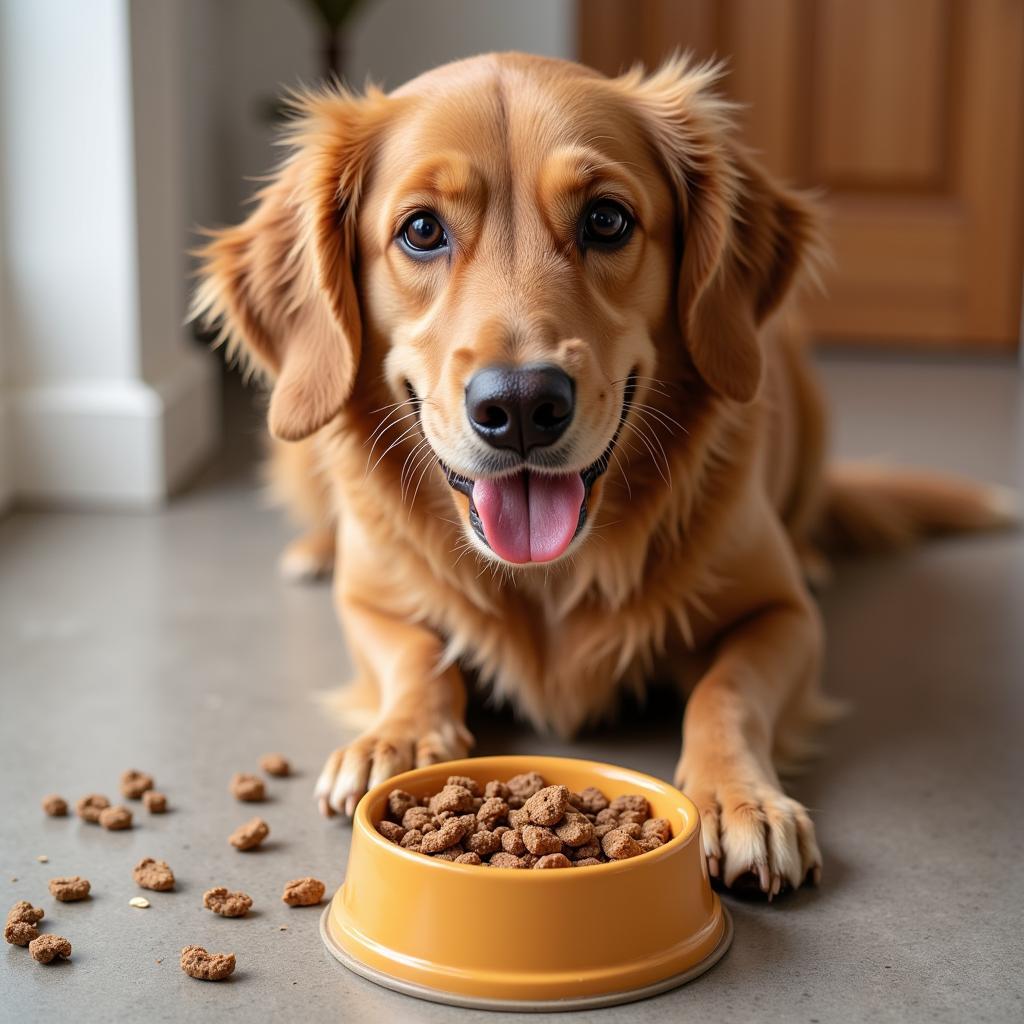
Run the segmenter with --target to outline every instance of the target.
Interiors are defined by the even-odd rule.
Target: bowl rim
[[[402,781],[440,771],[450,775],[460,774],[460,766],[479,766],[482,761],[520,762],[523,767],[540,762],[559,762],[589,769],[595,766],[643,780],[650,786],[666,791],[665,795],[680,802],[687,812],[689,827],[658,848],[635,857],[588,866],[586,870],[576,871],[544,871],[501,869],[495,874],[488,872],[487,878],[536,879],[532,883],[523,881],[512,884],[553,884],[551,876],[563,884],[573,878],[594,878],[600,871],[604,876],[613,871],[636,871],[672,854],[676,850],[698,839],[700,834],[700,816],[695,804],[678,788],[654,776],[616,764],[585,759],[543,755],[486,755],[436,763],[407,771],[377,784],[360,799],[351,824],[387,855],[397,855],[428,870],[453,870],[461,872],[476,872],[479,865],[461,864],[406,849],[392,842],[379,833],[370,820],[369,808],[383,794],[401,786]]]

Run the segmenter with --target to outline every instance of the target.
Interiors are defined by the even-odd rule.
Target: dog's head
[[[472,542],[487,556],[515,564],[552,562],[580,543],[601,499],[601,484],[620,436],[649,396],[683,374],[720,400],[747,404],[757,393],[763,368],[756,328],[784,296],[800,264],[812,225],[804,203],[772,184],[732,138],[727,106],[712,91],[716,71],[675,60],[647,78],[638,72],[609,80],[575,64],[514,55],[477,58],[432,71],[392,94],[304,96],[286,162],[245,224],[218,233],[206,249],[197,309],[224,322],[226,335],[275,380],[269,414],[271,432],[284,439],[302,439],[332,420],[363,384],[375,394],[382,380],[396,403],[386,415],[436,458]]]

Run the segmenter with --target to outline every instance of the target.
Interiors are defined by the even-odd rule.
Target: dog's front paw
[[[410,769],[466,756],[475,740],[462,723],[451,721],[433,723],[385,722],[364,732],[346,747],[335,749],[328,758],[315,786],[314,794],[321,813],[328,817],[342,813],[351,817],[359,800],[367,790],[393,776]]]
[[[740,887],[750,878],[771,899],[785,887],[795,889],[809,879],[816,885],[821,877],[821,855],[816,841],[814,826],[806,809],[772,784],[724,779],[717,781],[690,776],[677,782],[696,805],[701,817],[703,843],[711,876],[719,879],[728,887]]]

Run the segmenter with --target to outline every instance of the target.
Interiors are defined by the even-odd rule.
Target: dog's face
[[[721,103],[707,91],[712,74],[671,65],[651,78],[606,79],[567,63],[504,55],[477,59],[431,72],[390,96],[311,98],[295,139],[297,151],[248,223],[221,235],[207,251],[207,281],[199,303],[218,315],[276,380],[270,426],[284,438],[304,437],[339,412],[358,370],[385,379],[412,438],[423,431],[417,458],[436,458],[468,536],[484,556],[517,565],[551,563],[581,544],[601,498],[601,483],[619,439],[651,383],[690,370],[709,390],[734,401],[750,401],[761,377],[755,326],[780,298],[794,270],[802,210],[753,171],[729,138]]]
[[[395,394],[412,398],[426,441],[440,462],[462,519],[476,546],[488,556],[516,564],[545,563],[561,558],[583,536],[638,380],[650,378],[656,362],[652,334],[671,306],[673,247],[672,195],[635,125],[612,97],[554,87],[538,90],[528,74],[478,67],[453,79],[443,76],[426,95],[416,92],[381,145],[360,215],[359,240],[365,290],[364,327],[384,344],[385,373]]]

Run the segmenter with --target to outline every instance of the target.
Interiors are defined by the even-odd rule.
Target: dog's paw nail
[[[820,885],[822,876],[822,870],[820,866],[816,866],[812,869],[811,876],[812,885],[816,886]]]
[[[780,893],[782,886],[782,881],[781,876],[775,876],[773,878],[769,895],[769,901]]]
[[[335,813],[326,797],[321,796],[317,798],[318,808],[321,815],[326,818],[333,818]]]
[[[707,861],[708,869],[710,877],[714,878],[718,878],[720,874],[720,863],[718,858],[714,856],[710,856]]]
[[[345,813],[348,818],[353,818],[355,810],[359,801],[359,797],[354,794],[348,796],[345,802]]]
[[[757,871],[759,884],[762,892],[769,893],[771,889],[771,880],[768,866],[763,864],[758,866]]]

